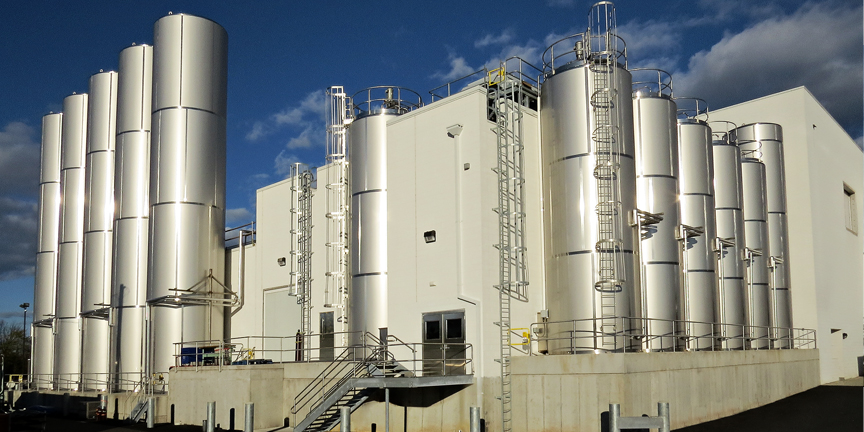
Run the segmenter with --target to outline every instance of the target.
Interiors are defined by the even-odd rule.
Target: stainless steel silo
[[[351,294],[349,298],[349,328],[355,336],[354,344],[360,341],[363,331],[379,336],[379,329],[388,327],[387,258],[387,144],[386,124],[390,120],[421,105],[420,97],[416,92],[395,86],[377,86],[360,91],[352,97],[356,108],[355,118],[348,130],[349,165],[351,169],[350,189],[351,197]]]
[[[54,359],[55,388],[72,390],[79,389],[81,365],[81,299],[84,211],[85,200],[84,191],[87,134],[88,94],[74,94],[64,98],[61,153],[61,214],[59,236]]]
[[[769,348],[770,302],[768,258],[769,227],[767,221],[766,194],[766,172],[764,164],[753,156],[751,151],[742,152],[742,170],[743,210],[745,229],[745,240],[747,264],[747,293],[745,305],[745,315],[750,326],[748,336],[751,340],[750,347],[757,349]]]
[[[140,382],[144,370],[145,316],[147,288],[147,261],[150,203],[149,195],[150,181],[150,142],[153,48],[146,44],[125,48],[119,55],[119,68],[114,198],[116,211],[114,226],[112,286],[112,305],[114,322],[111,337],[111,371],[117,374],[115,384],[119,390],[133,390],[135,382]]]
[[[108,385],[109,337],[108,319],[111,294],[111,272],[114,208],[114,162],[117,91],[118,73],[113,71],[94,74],[90,79],[88,122],[88,134],[85,176],[85,202],[83,247],[82,316],[82,384],[84,389],[106,390]]]
[[[601,36],[607,43],[600,47],[593,47],[591,36],[575,35],[561,40],[549,47],[543,56],[545,79],[541,89],[540,114],[544,206],[545,270],[550,325],[546,329],[550,353],[615,351],[630,347],[633,341],[624,335],[639,323],[626,317],[633,317],[633,290],[638,286],[634,269],[634,254],[636,239],[627,219],[636,207],[636,186],[630,73],[626,69],[626,60],[616,35],[610,31],[592,33]]]
[[[51,387],[54,360],[53,355],[54,343],[53,324],[55,312],[55,298],[57,282],[57,257],[58,253],[61,197],[61,143],[63,114],[53,114],[44,115],[42,123],[42,136],[38,232],[33,309],[33,326],[31,332],[32,342],[31,383],[35,389],[47,389]]]
[[[208,340],[222,340],[224,331],[224,233],[227,79],[227,34],[221,26],[209,20],[184,14],[162,17],[154,26],[154,39],[150,197],[151,201],[147,299],[150,306],[150,366],[152,372],[166,371],[174,365],[175,343]]]
[[[654,351],[672,349],[675,343],[674,322],[678,316],[678,300],[680,288],[679,248],[676,233],[679,222],[678,209],[678,141],[676,124],[677,114],[677,104],[672,100],[671,77],[666,72],[654,70],[638,70],[633,83],[633,119],[634,123],[637,208],[644,213],[635,214],[630,223],[638,223],[641,239],[639,254],[641,269],[640,285],[636,303],[639,308],[639,317],[647,319],[642,325],[648,337],[643,340],[643,349]]]
[[[756,123],[742,126],[731,132],[743,152],[754,152],[752,155],[764,163],[766,172],[766,200],[769,237],[767,250],[769,256],[767,260],[770,272],[771,295],[770,318],[771,326],[775,328],[771,338],[776,340],[773,345],[778,348],[790,348],[792,320],[790,271],[787,216],[786,211],[786,189],[782,126],[770,123]]]
[[[721,324],[718,330],[721,340],[720,346],[724,349],[743,349],[744,327],[747,323],[744,312],[746,287],[745,283],[746,269],[744,261],[745,253],[744,218],[742,207],[742,177],[740,152],[734,141],[730,140],[726,132],[719,133],[715,129],[713,144],[715,203],[717,238],[729,241],[719,244],[718,257],[719,261],[717,269],[719,298],[717,300],[718,309],[717,320]]]
[[[709,349],[714,345],[715,302],[717,285],[715,272],[716,260],[713,247],[716,236],[715,211],[713,176],[713,156],[711,130],[705,122],[692,117],[678,119],[679,156],[680,214],[680,223],[688,227],[701,228],[701,234],[693,236],[685,235],[686,228],[678,232],[682,250],[682,288],[680,302],[680,318],[685,321],[679,330],[683,330],[687,337],[687,349]]]

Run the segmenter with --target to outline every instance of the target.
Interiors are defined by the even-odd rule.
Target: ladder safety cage
[[[590,108],[594,122],[591,138],[595,159],[594,176],[596,184],[597,204],[595,209],[597,220],[597,240],[595,244],[595,283],[594,332],[600,335],[600,345],[595,341],[595,349],[614,349],[620,332],[624,330],[617,328],[617,303],[626,281],[623,244],[624,228],[620,171],[620,156],[623,150],[617,116],[616,103],[622,89],[618,89],[618,69],[622,66],[626,68],[626,47],[621,39],[615,34],[616,26],[615,7],[611,2],[605,1],[594,4],[589,15],[589,25],[586,36],[588,46],[586,55],[582,41],[582,54],[588,63],[593,90],[590,99]],[[574,51],[581,46],[577,42]],[[599,329],[597,317],[599,311]],[[624,65],[618,62],[623,59]]]
[[[292,291],[296,298],[297,304],[301,305],[301,333],[305,336],[310,336],[312,332],[311,319],[311,292],[312,272],[311,261],[312,253],[312,203],[314,176],[308,165],[300,163],[296,163],[291,166],[292,190],[292,227],[291,231],[292,241],[292,268],[291,277]]]
[[[488,96],[495,125],[492,131],[496,134],[497,164],[493,171],[497,174],[498,196],[498,205],[494,210],[498,216],[499,239],[495,246],[499,252],[499,283],[495,287],[499,292],[499,325],[500,353],[499,357],[501,380],[501,416],[502,431],[512,431],[512,404],[511,359],[512,340],[511,315],[511,298],[527,301],[528,274],[525,237],[524,178],[523,107],[530,106],[532,98],[536,104],[536,90],[539,85],[539,74],[536,80],[525,73],[526,70],[541,71],[519,58],[513,58],[501,63],[499,68],[489,72],[487,78]]]
[[[344,340],[348,324],[347,313],[349,298],[348,275],[349,269],[349,240],[350,236],[349,201],[350,197],[347,128],[353,119],[351,99],[346,94],[343,86],[333,86],[328,88],[326,93],[328,97],[326,160],[328,166],[326,170],[326,213],[327,225],[325,246],[327,250],[325,272],[326,280],[324,294],[324,306],[337,310],[337,318]]]

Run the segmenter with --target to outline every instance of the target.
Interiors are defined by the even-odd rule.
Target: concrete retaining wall
[[[765,350],[767,351],[647,353],[526,357],[514,357],[512,362],[513,408],[514,431],[595,431],[599,429],[601,413],[608,410],[608,403],[620,403],[623,416],[656,415],[657,401],[669,402],[673,429],[720,418],[770,403],[819,385],[819,350]],[[500,427],[500,407],[487,391],[486,396],[487,425],[494,429]]]

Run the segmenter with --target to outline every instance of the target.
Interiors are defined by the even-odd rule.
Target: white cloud
[[[27,193],[35,194],[38,190],[38,182],[40,159],[40,144],[34,141],[35,130],[22,122],[9,122],[0,133],[0,194],[12,193],[16,194]]]
[[[858,147],[864,149],[864,136],[860,136],[854,140]]]
[[[674,23],[652,20],[644,21],[632,20],[617,27],[617,33],[626,43],[628,61],[631,68],[658,68],[666,70],[674,69],[679,60],[679,56],[681,35],[680,26]]]
[[[284,127],[301,127],[305,130],[313,124],[323,124],[326,115],[327,105],[327,99],[323,90],[319,90],[310,93],[305,96],[303,100],[296,104],[269,116],[264,120],[255,121],[245,137],[249,141],[256,141],[260,139],[271,135],[277,132]]]
[[[513,32],[509,29],[504,29],[499,35],[495,35],[490,33],[485,35],[484,37],[474,42],[475,48],[481,48],[486,47],[492,45],[498,45],[505,44],[509,42],[513,39]]]
[[[310,124],[306,126],[302,132],[297,136],[292,138],[287,142],[286,146],[288,149],[309,148],[316,144],[323,146],[326,132],[323,127]]]
[[[450,70],[447,72],[442,72],[438,71],[431,75],[432,78],[440,79],[446,81],[457,79],[465,76],[477,70],[477,68],[474,68],[468,65],[464,57],[456,55],[452,53],[448,55],[448,59],[450,66]]]
[[[274,167],[278,176],[287,177],[290,173],[291,166],[295,163],[300,162],[300,159],[296,155],[290,154],[285,150],[282,150],[277,156],[274,163]]]
[[[0,228],[0,280],[9,280],[31,275],[34,269],[35,259],[37,224],[37,208],[40,159],[40,145],[35,140],[36,131],[25,123],[17,122],[9,122],[0,133]]]
[[[236,208],[232,209],[226,209],[226,226],[235,226],[244,224],[249,222],[253,220],[255,216],[252,212],[245,208]]]
[[[677,73],[675,77],[675,92],[679,95],[697,96],[707,100],[712,107],[718,108],[803,85],[807,87],[844,128],[860,128],[864,74],[861,52],[862,41],[861,6],[830,7],[808,3],[792,14],[772,17],[753,24],[737,34],[728,34],[708,50],[698,52],[690,58],[686,71]]]

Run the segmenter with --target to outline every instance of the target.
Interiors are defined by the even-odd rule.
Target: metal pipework
[[[227,79],[227,34],[221,26],[209,20],[185,14],[174,14],[159,19],[154,26],[154,41],[150,197],[151,201],[147,299],[151,307],[150,354],[150,372],[167,371],[174,363],[174,342],[223,339],[225,302],[224,277],[224,234]],[[193,304],[185,300],[192,297],[199,299]]]
[[[736,140],[742,153],[757,158],[765,165],[767,225],[769,234],[766,252],[768,261],[777,264],[771,267],[770,288],[771,297],[770,324],[776,333],[770,336],[775,340],[774,346],[778,348],[789,348],[792,324],[790,265],[788,239],[788,226],[786,210],[786,189],[782,126],[771,123],[755,123],[738,127],[730,132],[730,139]]]
[[[745,251],[744,218],[742,208],[742,180],[740,152],[734,141],[729,139],[729,131],[735,128],[734,124],[727,122],[711,122],[713,129],[713,144],[715,200],[716,232],[718,239],[728,243],[718,245],[717,251],[718,289],[717,306],[715,310],[718,322],[726,324],[717,330],[721,338],[720,345],[722,349],[743,349],[743,329],[747,322],[745,315],[746,268],[743,259]]]
[[[742,160],[743,212],[744,217],[746,254],[748,270],[746,305],[745,315],[751,328],[750,338],[752,349],[762,349],[769,348],[770,302],[768,258],[768,249],[769,227],[767,221],[765,170],[764,164],[755,158],[744,156]]]
[[[469,416],[470,432],[480,432],[480,425],[481,415],[479,407],[469,407]]]
[[[239,270],[238,291],[239,303],[235,309],[231,313],[232,317],[242,309],[245,303],[245,281],[246,267],[245,246],[246,238],[252,235],[252,230],[240,230],[238,238],[239,260],[238,264]]]
[[[124,49],[119,56],[119,78],[118,82],[114,201],[116,206],[114,229],[112,284],[112,298],[111,303],[114,319],[111,329],[111,367],[120,379],[115,384],[119,390],[133,390],[136,381],[143,379],[144,367],[145,324],[150,198],[150,144],[153,46],[137,45]]]
[[[64,99],[64,110],[62,130],[61,159],[61,213],[58,256],[54,359],[55,388],[66,390],[78,390],[80,383],[81,361],[81,297],[84,214],[84,189],[86,157],[88,94],[74,94]]]
[[[155,409],[156,405],[154,397],[149,397],[147,401],[147,428],[150,429],[154,428],[155,422],[155,414],[156,416]]]
[[[32,351],[31,374],[41,378],[34,382],[37,389],[51,388],[44,378],[53,373],[53,355],[54,335],[52,330],[53,318],[55,314],[55,298],[57,282],[57,257],[58,253],[61,199],[61,186],[60,181],[62,124],[63,114],[53,113],[43,117],[42,123],[40,188],[37,251],[35,269],[34,300],[33,304]]]
[[[99,72],[90,78],[89,121],[86,162],[85,199],[83,249],[82,314],[82,376],[84,389],[106,390],[109,355],[109,326],[108,319],[111,294],[111,273],[114,213],[114,162],[116,130],[117,87],[118,72]]]
[[[340,432],[351,432],[351,407],[345,406],[340,407]]]
[[[634,83],[633,107],[635,146],[637,207],[642,213],[637,214],[638,229],[641,239],[639,246],[641,294],[635,304],[641,305],[640,317],[666,321],[648,321],[645,328],[646,334],[670,335],[668,337],[654,338],[646,342],[643,348],[652,350],[671,349],[674,343],[673,332],[673,321],[677,319],[677,308],[680,288],[679,247],[676,238],[676,228],[679,224],[678,195],[678,140],[676,124],[677,105],[669,96],[671,92],[671,77],[668,78],[670,88],[663,87],[664,80]],[[650,83],[649,89],[643,88]]]
[[[716,323],[715,308],[717,283],[715,274],[716,258],[713,245],[716,234],[713,170],[713,156],[711,131],[706,122],[695,118],[706,113],[708,108],[700,107],[699,99],[679,98],[675,100],[687,100],[686,105],[691,105],[694,100],[697,108],[679,108],[678,130],[679,148],[680,223],[692,227],[698,227],[702,229],[701,235],[688,237],[683,250],[682,294],[681,299],[686,303],[680,305],[680,319],[705,323]],[[687,349],[712,349],[712,338],[700,337],[712,335],[715,327],[711,324],[691,324],[686,325],[685,332],[688,337]],[[696,341],[690,338],[700,336]]]

